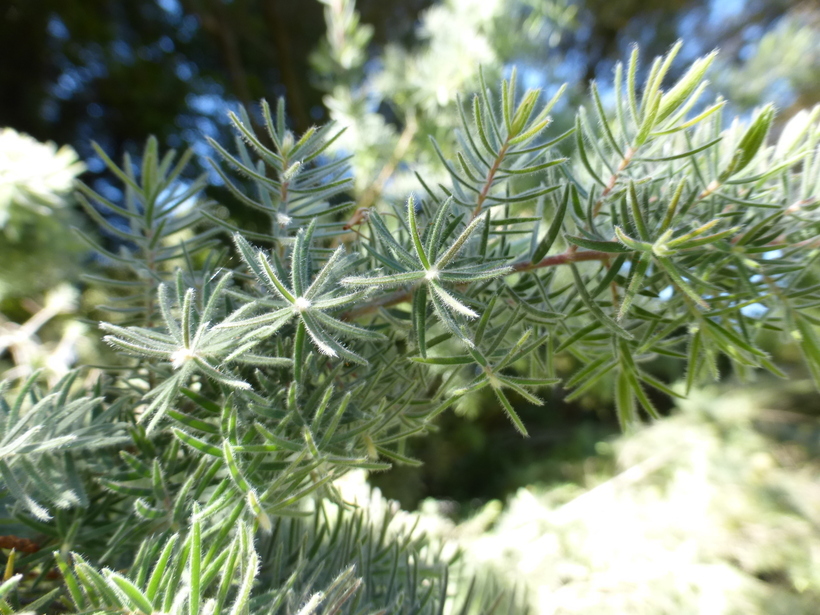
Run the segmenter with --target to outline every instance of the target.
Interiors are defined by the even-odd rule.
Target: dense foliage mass
[[[742,378],[762,369],[784,377],[757,343],[762,334],[776,334],[799,346],[816,380],[820,381],[820,345],[810,307],[818,300],[810,266],[817,256],[816,196],[820,179],[820,110],[796,114],[775,141],[768,138],[775,111],[770,105],[724,130],[723,102],[701,103],[712,55],[698,60],[674,84],[665,82],[680,45],[652,63],[644,86],[638,88],[638,48],[604,92],[594,83],[570,130],[553,135],[549,113],[563,92],[546,101],[539,90],[520,91],[514,74],[497,89],[487,87],[456,109],[462,123],[454,144],[434,145],[450,181],[418,176],[419,193],[391,206],[358,209],[344,199],[353,182],[344,159],[327,155],[339,132],[331,125],[294,135],[287,127],[284,105],[230,116],[238,137],[232,149],[213,142],[222,159],[213,168],[236,199],[268,216],[268,231],[246,231],[221,218],[218,204],[196,199],[207,182],[178,180],[192,154],[161,153],[150,139],[137,168],[127,156],[120,167],[97,148],[123,189],[119,202],[80,184],[80,202],[120,248],[111,251],[80,233],[112,265],[108,276],[90,276],[88,281],[111,288],[104,337],[122,359],[83,390],[75,372],[44,392],[33,377],[3,403],[1,472],[25,555],[10,560],[0,608],[183,613],[436,613],[448,603],[447,564],[424,539],[389,531],[389,519],[371,520],[346,508],[333,481],[353,468],[385,471],[393,463],[417,463],[405,453],[405,439],[435,430],[434,419],[460,399],[490,389],[519,432],[528,434],[510,399],[542,404],[538,393],[559,383],[553,358],[570,352],[583,366],[561,385],[577,396],[601,382],[613,381],[619,419],[624,427],[657,412],[649,392],[681,396],[641,366],[659,356],[676,359],[686,371],[685,390],[718,373],[722,356]],[[469,591],[463,609],[515,611],[515,599]]]
[[[571,466],[567,481],[521,488],[503,504],[491,501],[474,517],[458,525],[424,517],[429,532],[447,537],[466,551],[463,560],[491,567],[501,576],[531,588],[530,603],[536,613],[595,615],[602,613],[645,615],[712,612],[763,615],[809,615],[815,613],[820,587],[820,575],[815,562],[820,536],[816,530],[820,514],[818,472],[817,421],[796,398],[806,381],[794,380],[776,389],[758,385],[741,389],[722,385],[705,387],[679,403],[677,413],[609,442],[599,442],[595,455]]]

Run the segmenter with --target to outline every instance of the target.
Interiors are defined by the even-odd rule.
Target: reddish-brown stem
[[[341,320],[354,320],[377,310],[380,308],[393,306],[410,300],[412,294],[410,291],[400,290],[380,297],[368,303],[355,308],[346,312],[341,315]]]
[[[476,206],[472,214],[473,219],[481,214],[483,204],[487,197],[496,174],[497,173],[509,147],[509,136],[497,154],[496,158],[489,170],[483,187],[478,197]]]
[[[598,200],[595,204],[592,211],[592,218],[596,217],[599,213],[605,199],[612,191],[617,183],[617,180],[619,176],[627,167],[630,164],[635,152],[630,146],[626,151],[622,160],[617,170],[610,178]]]
[[[698,196],[696,202],[698,202],[711,195],[715,191],[721,187],[721,183],[714,179]]]
[[[612,255],[606,252],[589,250],[590,251],[568,252],[547,257],[536,263],[525,261],[514,264],[510,274],[530,271],[538,269],[563,265],[575,262],[596,261],[607,261]],[[342,315],[342,320],[352,320],[373,312],[383,307],[388,307],[409,301],[412,296],[412,291],[402,290],[379,297],[371,302],[348,311]]]
[[[593,250],[576,252],[570,252],[569,250],[563,253],[547,257],[537,263],[525,262],[516,263],[512,267],[515,272],[524,272],[536,269],[544,268],[563,265],[575,262],[579,262],[601,260],[608,260],[612,255],[607,252]]]
[[[628,166],[631,162],[636,150],[630,146],[627,149],[622,160],[617,169],[611,176],[601,195],[593,208],[591,215],[593,219],[598,215],[605,199],[612,191],[615,187],[619,176]],[[610,286],[613,304],[613,309],[617,309],[619,299],[616,285],[613,281]],[[577,246],[571,245],[568,251],[573,253],[577,250]]]
[[[802,208],[806,206],[811,205],[817,202],[817,197],[811,197],[806,199],[801,200],[794,203],[785,210],[785,214],[791,214],[800,212]]]
[[[616,186],[619,175],[627,168],[636,152],[632,147],[628,147],[616,171],[612,174],[599,198],[593,207],[591,215],[594,219],[599,213],[606,198]],[[571,245],[567,251],[573,253],[577,251],[577,246]]]
[[[26,553],[35,553],[40,550],[40,545],[29,539],[20,537],[13,535],[4,535],[0,537],[0,548],[7,549],[13,549],[19,552]]]

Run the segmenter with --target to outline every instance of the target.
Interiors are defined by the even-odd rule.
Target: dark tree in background
[[[248,105],[264,97],[271,99],[285,95],[296,131],[326,119],[321,92],[312,78],[308,58],[326,32],[320,3],[309,0],[131,0],[122,3],[103,0],[6,0],[0,7],[0,123],[40,138],[73,145],[86,159],[91,155],[87,141],[95,139],[112,152],[134,147],[151,133],[168,147],[202,143],[200,133],[217,138],[227,134],[224,105]],[[614,61],[633,40],[640,42],[647,54],[660,53],[685,30],[696,36],[682,52],[689,59],[720,45],[726,58],[737,56],[752,37],[766,30],[788,11],[812,4],[788,0],[754,0],[727,2],[700,0],[588,0],[578,5],[576,27],[564,39],[559,49],[567,56],[568,78],[583,81],[608,73]],[[432,4],[429,0],[364,0],[356,4],[364,22],[375,28],[370,47],[375,51],[389,41],[415,45],[415,24],[420,12]],[[535,12],[541,3],[533,0],[528,3]]]
[[[0,10],[0,122],[41,139],[71,144],[86,157],[90,138],[98,141],[107,149],[118,151],[142,142],[146,134],[154,134],[167,146],[202,143],[202,134],[217,137],[227,134],[224,105],[237,103],[247,105],[262,98],[287,97],[295,128],[299,131],[327,118],[321,102],[322,92],[311,86],[308,57],[325,33],[321,4],[309,1],[251,0],[228,2],[221,0],[139,0],[115,3],[106,0],[9,0]],[[376,26],[375,43],[410,36],[418,12],[428,3],[424,0],[364,3],[361,7],[366,20]]]

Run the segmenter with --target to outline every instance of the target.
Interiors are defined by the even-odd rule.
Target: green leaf
[[[173,555],[175,547],[179,537],[177,534],[172,534],[167,540],[150,576],[145,593],[146,599],[151,602],[158,598],[158,593],[163,580],[166,576],[169,564]]]
[[[603,104],[600,98],[597,85],[594,80],[590,84],[590,90],[592,94],[595,108],[600,125],[603,129],[608,142],[612,148],[623,160],[624,154],[611,129],[604,110]]]
[[[515,168],[499,167],[499,171],[512,175],[522,175],[535,173],[568,161],[568,158],[557,158],[540,164],[524,167],[519,169]]]
[[[420,467],[423,463],[423,462],[378,445],[375,445],[375,448],[381,456],[385,457],[403,465],[407,465],[411,467]]]
[[[151,615],[155,610],[150,600],[131,581],[115,572],[107,570],[105,572],[107,580],[115,585],[121,591],[125,594],[132,605],[146,615]]]
[[[462,356],[425,357],[410,357],[410,360],[419,363],[437,365],[463,365],[475,363],[475,358],[470,355],[466,355]]]
[[[615,401],[617,417],[622,431],[626,431],[636,423],[637,419],[637,415],[635,405],[635,401],[629,376],[623,369],[618,375],[615,384]]]
[[[540,90],[534,89],[530,89],[524,95],[512,119],[510,129],[510,136],[514,138],[520,134],[525,128],[531,116],[540,95]]]
[[[70,569],[63,555],[58,551],[54,551],[53,555],[64,580],[65,585],[74,604],[78,611],[84,611],[87,607],[87,603],[78,583],[77,578]]]
[[[668,129],[656,131],[651,134],[651,136],[661,136],[681,131],[696,125],[725,106],[727,101],[723,100],[718,102],[693,118],[683,123]]]
[[[648,101],[642,98],[642,103],[647,102],[642,121],[634,140],[634,147],[638,147],[644,144],[649,137],[657,123],[658,110],[660,106],[661,96],[660,91],[655,91]]]
[[[202,530],[198,504],[194,503],[193,510],[193,517],[191,523],[189,546],[188,571],[190,580],[190,591],[188,599],[189,615],[199,615],[199,611],[201,598],[201,586]]]
[[[341,283],[348,286],[394,287],[407,285],[425,278],[425,271],[412,271],[393,274],[377,276],[355,276],[344,278]]]
[[[685,395],[677,392],[650,374],[640,371],[636,373],[640,380],[671,397],[682,399],[685,399]]]
[[[485,125],[485,121],[482,114],[480,101],[478,95],[473,96],[473,108],[474,122],[478,131],[480,140],[489,154],[494,158],[497,157],[497,153],[495,149],[489,141]]]
[[[415,210],[415,202],[412,196],[407,200],[407,217],[411,238],[418,258],[425,270],[426,269],[430,269],[430,263],[425,252],[417,226]]]
[[[536,263],[542,260],[549,251],[561,231],[569,200],[570,192],[575,188],[569,185],[565,188],[563,197],[559,206],[555,212],[553,219],[546,234],[541,240],[532,255],[531,262]]]
[[[717,55],[717,51],[713,51],[708,55],[695,61],[689,69],[669,91],[662,96],[658,112],[657,121],[662,122],[679,108],[701,83],[705,74]]]
[[[416,338],[416,343],[418,351],[422,358],[427,357],[426,330],[427,326],[426,322],[427,314],[427,290],[426,286],[422,285],[414,291],[413,297],[412,308],[413,326]]]
[[[687,151],[666,156],[660,157],[635,157],[634,160],[644,162],[667,162],[691,157],[716,145],[722,140],[722,137],[718,137],[702,145]]]
[[[577,150],[581,161],[583,165],[592,178],[600,185],[605,187],[606,184],[595,171],[590,163],[586,148],[584,141],[584,131],[581,123],[580,114],[576,118],[575,130],[576,144]]]
[[[172,428],[172,431],[179,440],[185,444],[203,453],[217,457],[222,457],[222,450],[218,447],[212,445],[177,428]]]
[[[641,211],[641,205],[638,199],[638,192],[635,188],[635,182],[631,180],[629,182],[629,189],[627,192],[629,196],[629,204],[630,212],[632,215],[632,222],[638,231],[638,235],[641,239],[641,241],[649,241],[649,231],[643,218],[643,214]]]
[[[792,313],[791,318],[795,328],[792,335],[798,342],[801,350],[808,365],[816,386],[820,387],[820,336],[818,336],[810,323],[798,313]]]
[[[264,280],[271,291],[285,300],[291,303],[295,302],[296,298],[285,286],[280,280],[267,257],[260,251],[257,256],[256,261],[259,267],[257,270],[261,272]]]
[[[718,178],[718,182],[722,183],[748,166],[748,165],[756,155],[765,141],[775,115],[774,105],[769,104],[759,111],[740,140],[730,161]]]
[[[676,287],[701,307],[704,309],[709,309],[709,304],[686,282],[678,271],[676,266],[669,258],[656,255],[656,261],[671,280],[674,286]]]
[[[643,253],[640,257],[633,269],[629,285],[620,306],[617,319],[619,322],[626,316],[633,301],[638,292],[644,287],[642,286],[644,277],[651,261],[651,257],[649,253]]]
[[[654,419],[659,419],[660,415],[642,387],[636,375],[635,371],[631,370],[627,372],[627,377],[630,383],[630,385],[638,401],[646,412]]]
[[[647,253],[653,252],[654,245],[652,244],[640,241],[634,239],[625,234],[619,226],[614,227],[615,234],[619,241],[621,243],[632,251]]]
[[[435,262],[434,268],[440,270],[447,266],[456,256],[459,253],[466,242],[477,228],[483,221],[482,217],[478,216],[472,220],[450,246]],[[431,268],[426,266],[428,270]]]
[[[529,437],[529,435],[524,424],[501,388],[492,387],[497,398],[502,405],[508,417],[519,432],[525,437]]]
[[[558,353],[573,346],[577,342],[601,327],[602,323],[598,321],[594,321],[578,329],[571,335],[564,340],[554,352]]]
[[[633,339],[633,336],[627,331],[618,325],[613,319],[606,315],[593,299],[590,297],[584,282],[574,263],[570,263],[570,267],[575,281],[576,288],[582,301],[596,319],[613,333],[618,336],[628,340]]]
[[[582,237],[570,235],[564,235],[565,239],[570,243],[578,246],[592,250],[616,254],[621,253],[632,253],[634,250],[617,242],[597,240],[592,240]]]

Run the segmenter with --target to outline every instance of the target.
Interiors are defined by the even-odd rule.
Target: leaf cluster
[[[413,534],[389,537],[387,526],[350,512],[334,481],[352,469],[376,471],[418,462],[407,454],[406,439],[435,430],[435,417],[466,396],[489,389],[516,428],[527,435],[515,404],[543,405],[539,392],[560,384],[572,400],[601,385],[611,387],[624,428],[657,411],[649,392],[680,397],[706,377],[719,378],[719,357],[746,379],[762,369],[786,377],[759,342],[771,334],[798,345],[820,384],[819,288],[815,281],[820,111],[799,115],[770,143],[774,110],[763,106],[748,123],[723,124],[724,103],[701,104],[711,55],[695,62],[676,83],[663,87],[680,46],[653,62],[643,88],[637,88],[638,51],[615,69],[612,107],[606,108],[595,83],[589,88],[593,119],[582,107],[570,132],[549,136],[550,113],[562,92],[543,104],[538,90],[519,92],[515,74],[494,93],[485,85],[464,109],[455,161],[436,148],[452,181],[437,186],[418,177],[426,198],[379,203],[345,222],[338,215],[353,204],[342,200],[351,183],[345,161],[324,155],[337,134],[332,127],[311,129],[298,138],[288,131],[283,103],[274,112],[263,102],[259,131],[248,114],[230,116],[237,131],[236,155],[214,143],[225,164],[243,177],[236,181],[215,162],[220,177],[237,200],[268,215],[270,232],[248,234],[203,206],[181,207],[192,196],[177,187],[181,166],[149,140],[138,177],[127,158],[122,169],[105,159],[124,186],[124,205],[79,187],[104,229],[111,225],[96,205],[129,219],[129,232],[117,228],[130,251],[106,255],[127,267],[100,282],[132,290],[119,300],[123,321],[101,324],[108,343],[124,357],[92,391],[70,394],[71,381],[41,396],[32,383],[4,408],[2,479],[12,501],[11,515],[37,535],[43,547],[16,564],[39,575],[26,591],[45,596],[49,566],[59,566],[66,586],[54,595],[63,609],[86,611],[179,612],[436,612],[447,603],[447,566],[430,555],[431,544]],[[677,362],[685,376],[681,387],[662,380],[647,366],[661,357]],[[496,597],[472,594],[464,611],[498,608]],[[556,357],[572,357],[577,368],[567,375],[556,368]],[[193,237],[174,245],[171,238],[183,230]]]

